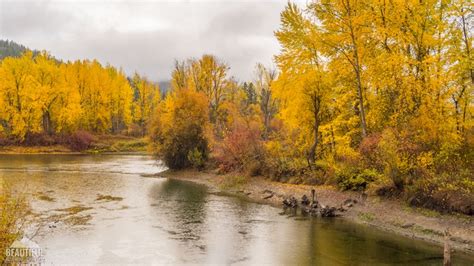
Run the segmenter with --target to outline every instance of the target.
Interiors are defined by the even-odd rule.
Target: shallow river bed
[[[27,234],[44,249],[46,264],[124,264],[128,263],[147,264],[183,264],[300,265],[442,265],[442,249],[427,243],[382,232],[366,226],[353,224],[341,218],[327,219],[292,217],[281,213],[279,208],[248,202],[240,198],[210,193],[206,187],[187,182],[148,176],[163,170],[163,166],[148,156],[126,155],[0,155],[0,176],[16,190],[28,196],[36,221]],[[474,265],[474,258],[463,255],[454,255],[454,265]]]

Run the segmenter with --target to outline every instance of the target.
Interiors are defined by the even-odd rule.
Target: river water
[[[214,193],[203,186],[187,182],[149,176],[165,169],[150,156],[124,155],[0,155],[0,177],[29,199],[36,220],[26,234],[40,245],[44,251],[46,264],[206,264],[264,265],[442,265],[442,248],[418,241],[379,231],[369,227],[348,222],[341,218],[327,219],[306,219],[282,214],[280,209],[246,201],[242,198],[226,196]],[[474,265],[474,258],[463,255],[454,255],[455,265]]]

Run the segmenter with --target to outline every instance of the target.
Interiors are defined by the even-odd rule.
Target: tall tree
[[[292,128],[299,130],[301,145],[303,146],[310,166],[313,165],[317,156],[317,148],[320,144],[321,140],[320,126],[327,120],[327,115],[329,111],[329,96],[331,92],[330,77],[324,67],[321,63],[322,59],[320,54],[317,49],[319,43],[315,42],[312,37],[317,28],[308,19],[304,17],[300,9],[295,4],[288,4],[287,8],[283,11],[281,16],[282,26],[280,30],[275,33],[283,49],[281,54],[276,57],[281,74],[273,90],[276,97],[281,101],[280,117]]]
[[[261,64],[257,64],[256,69],[256,75],[255,84],[256,90],[255,90],[261,110],[263,115],[264,125],[264,129],[263,136],[267,140],[270,129],[270,123],[277,110],[277,105],[276,100],[272,95],[272,87],[277,77],[277,73],[276,70],[267,68]]]
[[[35,122],[40,108],[36,108],[34,100],[38,97],[38,92],[34,90],[35,82],[32,75],[34,66],[32,58],[33,56],[32,52],[26,52],[19,59],[8,57],[2,60],[0,70],[0,91],[4,105],[0,107],[1,119],[4,130],[7,134],[23,140],[25,136],[28,132],[38,131],[39,125]]]
[[[138,124],[141,130],[142,137],[146,134],[146,129],[148,122],[148,120],[159,102],[160,98],[160,91],[159,87],[151,82],[135,73],[132,80],[132,86],[134,90],[133,115],[133,121]]]
[[[357,104],[356,108],[360,118],[361,132],[362,138],[367,135],[366,109],[364,99],[365,90],[364,77],[364,60],[368,51],[371,49],[368,39],[368,31],[367,22],[369,18],[367,15],[367,4],[359,0],[343,0],[339,1],[323,0],[320,2],[315,2],[308,7],[309,11],[316,18],[321,22],[321,29],[315,36],[322,45],[327,56],[335,60],[342,60],[348,63],[353,71],[354,82],[357,94]]]

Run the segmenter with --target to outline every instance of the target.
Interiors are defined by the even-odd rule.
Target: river
[[[36,221],[26,234],[42,247],[46,264],[164,264],[309,265],[442,265],[442,248],[421,241],[405,238],[362,225],[353,224],[341,218],[326,219],[295,217],[282,214],[279,208],[250,202],[238,197],[225,196],[193,183],[149,176],[163,170],[163,166],[149,156],[127,155],[0,155],[0,177],[15,189],[29,198]],[[454,265],[474,265],[474,258],[455,254]]]

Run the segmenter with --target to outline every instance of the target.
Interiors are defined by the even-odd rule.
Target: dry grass
[[[54,145],[50,146],[4,146],[0,147],[0,153],[3,154],[58,154],[71,153],[72,151],[68,148],[62,145]]]
[[[29,207],[24,196],[14,195],[9,187],[3,184],[0,178],[0,252],[0,264],[2,264],[5,259],[5,251],[13,242],[13,241],[21,236],[23,232],[23,229],[26,223],[26,218],[29,212]]]
[[[88,153],[117,152],[147,152],[148,141],[144,138],[139,138],[120,135],[96,135],[94,141],[89,149],[82,151]],[[18,144],[13,144],[9,145],[0,145],[0,154],[71,154],[80,153],[73,150],[66,145],[62,145],[58,144],[46,146],[38,146],[36,145],[30,146]]]

